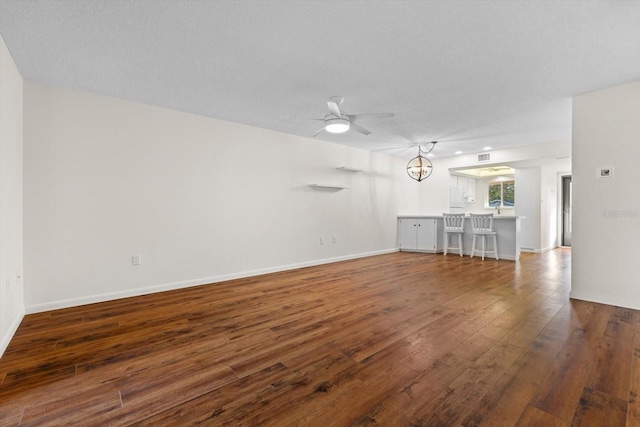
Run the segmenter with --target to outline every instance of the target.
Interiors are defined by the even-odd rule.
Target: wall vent
[[[489,161],[490,159],[490,153],[484,153],[482,154],[478,154],[478,162],[482,162]]]

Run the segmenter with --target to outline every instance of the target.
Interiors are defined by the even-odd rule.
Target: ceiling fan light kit
[[[431,148],[427,151],[423,151],[419,145],[418,147],[419,151],[418,156],[410,160],[407,165],[407,172],[409,177],[419,182],[429,177],[433,170],[433,166],[431,161],[426,157],[422,154],[428,155],[433,149],[438,141],[432,141],[431,144]]]
[[[340,117],[330,117],[325,119],[325,131],[332,133],[343,133],[349,130],[350,126],[350,120]]]

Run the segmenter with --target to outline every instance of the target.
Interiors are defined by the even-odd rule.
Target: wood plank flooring
[[[396,253],[26,316],[0,363],[0,426],[114,425],[167,426],[209,425],[334,426],[640,426],[640,312],[632,310],[569,299],[571,251],[560,249],[540,255],[524,254],[519,262],[412,253]]]

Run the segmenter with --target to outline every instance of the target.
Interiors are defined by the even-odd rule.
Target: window
[[[515,206],[515,200],[514,196],[515,190],[515,181],[512,180],[508,181],[491,182],[488,186],[488,198],[487,196],[488,206],[493,208],[500,207],[510,208]]]

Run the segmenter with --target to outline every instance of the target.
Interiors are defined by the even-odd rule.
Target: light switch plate
[[[605,167],[607,168],[598,168],[597,171],[597,177],[600,178],[610,178],[614,176],[614,169],[610,167]]]

